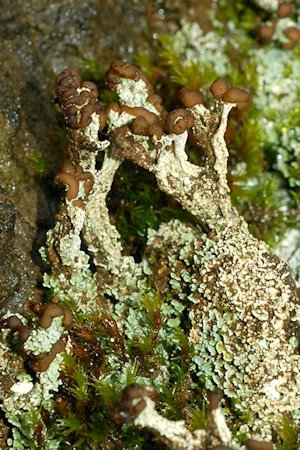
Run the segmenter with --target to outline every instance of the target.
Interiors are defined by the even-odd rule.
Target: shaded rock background
[[[41,274],[37,250],[44,241],[45,233],[53,224],[59,196],[53,190],[52,180],[64,158],[65,144],[59,124],[60,117],[53,102],[55,76],[66,67],[71,66],[81,69],[84,59],[96,59],[104,70],[115,57],[131,59],[133,54],[141,48],[151,50],[151,43],[155,34],[175,27],[179,19],[185,15],[204,17],[197,1],[133,1],[129,3],[122,0],[87,0],[82,2],[69,0],[5,0],[0,2],[0,192],[0,311],[20,309],[25,301],[35,297]],[[209,4],[210,0],[204,0],[203,5]]]

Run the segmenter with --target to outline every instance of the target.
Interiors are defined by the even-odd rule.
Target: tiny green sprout
[[[46,174],[48,170],[48,166],[46,158],[44,156],[37,154],[31,154],[27,156],[29,160],[34,162],[37,172],[42,175]]]
[[[153,330],[149,330],[148,334],[145,336],[137,336],[132,339],[132,340],[129,344],[128,352],[129,354],[134,356],[138,353],[145,355],[151,354],[153,351],[153,342],[154,344],[153,336],[154,338]]]
[[[144,50],[142,50],[136,54],[134,58],[134,62],[137,66],[141,68],[141,69],[149,79],[151,82],[153,77],[152,71],[154,64],[154,62],[153,57],[151,53]]]
[[[98,82],[102,80],[104,75],[104,71],[102,67],[100,65],[98,60],[91,58],[92,59],[87,58],[83,60],[83,68],[86,72],[88,78]]]
[[[137,360],[137,359],[136,359],[129,365],[126,371],[126,386],[137,382],[139,368],[139,364]]]
[[[191,431],[202,429],[206,429],[207,427],[207,412],[204,404],[202,403],[194,406],[190,406],[186,409],[187,421],[188,424]]]
[[[82,427],[82,424],[80,420],[77,416],[73,414],[69,414],[66,418],[60,419],[59,422],[61,425],[63,429],[61,430],[62,434],[67,435],[69,435],[76,432],[79,432]]]
[[[109,410],[116,402],[120,396],[121,392],[121,388],[119,385],[115,384],[110,384],[103,380],[94,379],[93,386],[96,392],[96,395],[100,397],[101,403],[105,408]]]
[[[166,35],[161,35],[159,38],[160,45],[159,54],[162,65],[168,68],[171,80],[175,83],[186,87],[193,90],[197,90],[202,86],[212,81],[216,76],[215,71],[211,65],[207,64],[198,65],[200,64],[196,61],[191,61],[187,64],[184,64],[182,59],[176,50],[172,36]]]
[[[88,387],[89,387],[89,383],[87,379],[87,376],[83,368],[83,367],[78,365],[75,369],[72,376],[73,380],[73,386],[69,388],[70,393],[71,392],[78,402],[83,403],[87,402],[89,396]]]
[[[296,424],[291,417],[288,418],[284,417],[278,430],[277,429],[278,437],[278,442],[277,446],[278,450],[298,450],[300,442],[299,440],[300,436],[300,429]]]
[[[163,304],[163,300],[160,294],[161,293],[151,291],[150,292],[141,296],[141,304],[150,315],[154,324],[157,319],[160,315],[161,313],[161,309]]]
[[[182,328],[178,327],[173,329],[172,329],[170,334],[170,338],[182,351],[182,355],[184,358],[191,357],[192,355],[192,349],[190,345],[188,337]]]
[[[77,362],[76,358],[75,357],[72,353],[64,353],[64,366],[66,371],[72,373],[74,372]]]

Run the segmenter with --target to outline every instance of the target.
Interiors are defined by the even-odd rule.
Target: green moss
[[[59,423],[59,432],[77,448],[98,449],[106,448],[147,449],[153,445],[153,438],[147,433],[139,432],[129,424],[121,425],[116,418],[116,405],[123,388],[135,382],[154,386],[158,393],[158,408],[163,408],[164,414],[171,419],[187,418],[188,413],[183,411],[187,400],[192,410],[198,408],[202,395],[199,387],[194,385],[190,378],[189,361],[191,349],[186,334],[182,328],[181,319],[170,324],[170,320],[182,316],[182,305],[171,297],[167,298],[155,291],[150,291],[134,301],[130,299],[122,305],[122,317],[126,316],[125,332],[118,334],[104,323],[114,320],[107,313],[98,320],[89,318],[88,328],[86,328],[87,321],[75,315],[73,346],[74,354],[65,356],[64,385],[58,397],[63,400],[64,409],[56,408],[57,419]],[[92,347],[97,351],[97,360],[92,357]],[[126,332],[126,327],[133,327],[129,333]],[[87,360],[83,350],[89,351]],[[191,421],[196,420],[196,411]],[[159,449],[158,443],[154,447]]]
[[[104,75],[104,71],[98,60],[99,59],[91,59],[87,58],[83,60],[83,62],[82,66],[87,78],[94,81],[99,82],[103,80]]]
[[[216,77],[216,73],[212,65],[208,64],[199,65],[198,61],[194,61],[184,62],[180,54],[176,50],[175,41],[172,36],[166,35],[162,35],[159,37],[160,47],[159,54],[162,66],[168,69],[171,81],[177,84],[193,90],[197,90],[202,86],[210,82]]]
[[[88,399],[88,384],[87,377],[85,373],[84,368],[81,366],[77,366],[73,372],[72,376],[73,382],[73,386],[70,387],[69,390],[79,403],[85,403]]]
[[[272,173],[265,172],[252,177],[245,175],[237,176],[233,181],[235,187],[232,191],[232,199],[249,224],[249,229],[254,236],[265,241],[272,246],[276,246],[286,231],[293,223],[295,219],[293,210],[288,208],[291,200],[288,194],[282,186],[279,177]]]
[[[143,71],[150,81],[152,83],[153,79],[154,57],[149,51],[141,50],[141,51],[137,53],[134,57],[134,63]]]
[[[115,218],[116,226],[122,238],[126,251],[139,259],[147,238],[147,231],[149,228],[158,229],[160,223],[169,221],[172,218],[179,218],[185,221],[189,220],[190,216],[180,208],[177,204],[158,189],[153,175],[146,171],[133,165],[133,163],[125,161],[118,172],[108,199],[108,204],[111,211]]]
[[[193,407],[189,407],[187,410],[187,418],[188,416],[187,422],[191,431],[202,429],[206,429],[207,427],[207,412],[206,408],[204,404],[200,404]]]
[[[28,158],[29,160],[34,162],[35,164],[36,170],[39,174],[44,175],[48,173],[49,171],[47,162],[46,158],[42,155],[36,155],[32,154],[28,156]]]
[[[248,33],[252,35],[257,26],[257,18],[258,8],[254,6],[254,2],[246,2],[239,0],[233,3],[226,0],[220,0],[219,3],[218,18],[221,22],[226,24],[232,22],[234,23],[235,27]],[[267,17],[270,15],[267,13],[262,13]]]
[[[277,450],[297,450],[299,447],[300,428],[296,424],[291,417],[287,418],[283,418],[281,426],[278,431],[278,437]]]

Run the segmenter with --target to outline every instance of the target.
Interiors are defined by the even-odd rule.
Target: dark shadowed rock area
[[[159,1],[89,0],[80,2],[73,0],[5,0],[0,3],[0,180],[0,307],[1,311],[20,309],[26,300],[35,298],[41,275],[40,263],[37,250],[43,243],[46,231],[53,223],[59,195],[53,188],[52,180],[59,167],[63,163],[65,143],[59,115],[53,102],[55,76],[67,66],[82,68],[84,59],[97,59],[101,68],[106,69],[112,60],[117,57],[132,59],[132,54],[141,48],[148,49],[154,34],[172,28],[184,13],[192,10],[195,2],[170,1],[166,2]]]

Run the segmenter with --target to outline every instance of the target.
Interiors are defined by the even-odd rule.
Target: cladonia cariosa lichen
[[[142,306],[146,304],[155,330],[148,344],[148,366],[138,378],[139,383],[127,386],[118,405],[120,416],[138,427],[148,428],[171,449],[203,449],[218,447],[242,449],[229,428],[235,426],[235,435],[271,443],[285,416],[296,416],[299,409],[300,361],[298,346],[299,307],[296,296],[296,285],[288,265],[277,257],[264,242],[259,241],[250,234],[247,224],[232,205],[227,180],[228,151],[224,138],[229,113],[233,107],[246,108],[249,102],[249,94],[219,77],[211,86],[210,100],[205,103],[198,92],[186,90],[181,97],[183,107],[167,113],[160,98],[140,69],[122,61],[114,61],[106,75],[108,88],[117,95],[119,101],[106,107],[99,102],[97,88],[92,82],[82,82],[75,70],[67,69],[58,76],[57,95],[66,120],[69,136],[69,162],[55,179],[67,186],[54,229],[48,232],[47,244],[41,253],[51,268],[44,278],[45,287],[50,287],[55,300],[72,307],[74,314],[97,314],[110,328],[110,344],[116,344],[116,351],[106,356],[103,365],[111,368],[111,373],[98,375],[98,382],[126,384],[130,367],[130,348],[123,343],[132,338],[131,345],[147,344],[149,318]],[[147,244],[141,263],[124,253],[119,232],[110,219],[107,200],[116,172],[124,160],[129,160],[153,174],[159,189],[176,201],[193,218],[193,224],[175,220],[161,224],[158,230],[149,230]],[[190,431],[183,421],[170,421],[158,413],[150,385],[159,390],[172,379],[172,357],[182,336],[174,331],[179,325],[186,338],[191,385],[202,385],[209,391],[222,390],[226,399],[234,405],[227,412],[227,424],[218,402],[211,400],[206,429]],[[56,391],[59,371],[52,378],[51,365],[61,363],[59,353],[48,367],[44,363],[57,344],[62,345],[61,336],[67,328],[67,312],[53,302],[47,313],[41,316],[40,323],[45,329],[31,331],[23,344],[24,351],[29,352],[38,371],[44,369],[37,382],[26,375],[16,379],[12,396],[25,396],[43,387],[43,377],[50,377]],[[186,150],[188,138],[203,153],[201,166],[191,163]],[[22,325],[11,319],[7,326],[21,335]],[[95,345],[104,348],[107,342],[98,335]],[[37,405],[50,397],[42,393]],[[105,140],[99,140],[99,133],[105,128]],[[47,355],[35,360],[41,349]],[[9,409],[3,407],[10,421]]]
[[[150,230],[148,241],[148,264],[151,273],[164,273],[165,288],[188,313],[190,322],[188,336],[194,348],[193,369],[209,389],[222,388],[226,396],[235,400],[236,409],[249,416],[246,434],[270,440],[284,413],[294,413],[299,407],[299,356],[295,350],[298,306],[296,299],[295,283],[287,264],[279,260],[264,243],[257,240],[250,234],[246,223],[231,204],[226,178],[228,153],[224,139],[228,114],[233,107],[247,101],[247,95],[236,88],[218,82],[211,90],[215,98],[210,106],[189,102],[185,109],[176,110],[166,115],[159,99],[155,98],[152,87],[139,69],[126,63],[115,62],[107,73],[108,86],[117,93],[120,104],[111,105],[107,111],[108,139],[100,143],[89,129],[103,123],[104,110],[96,107],[87,110],[95,116],[82,126],[85,111],[72,92],[65,95],[68,79],[70,86],[75,76],[72,71],[63,72],[58,81],[59,98],[69,126],[71,161],[93,176],[93,189],[88,194],[82,188],[75,197],[62,206],[61,216],[54,230],[49,234],[48,251],[56,254],[57,260],[53,265],[52,284],[57,295],[65,295],[62,291],[73,288],[73,273],[59,282],[65,270],[63,245],[67,245],[68,265],[80,273],[79,262],[82,258],[81,239],[87,250],[85,260],[91,259],[101,275],[101,285],[98,281],[98,295],[111,296],[122,304],[127,296],[134,298],[147,290],[147,275],[143,270],[145,260],[138,265],[132,257],[123,255],[119,235],[114,225],[110,223],[106,200],[116,171],[124,159],[129,159],[155,175],[158,187],[172,197],[197,220],[200,226],[183,224],[179,221],[162,224],[158,231]],[[185,149],[189,131],[205,153],[203,167],[190,163]],[[101,169],[96,169],[96,154],[104,151],[104,159]],[[125,330],[129,325],[122,314],[119,318]],[[93,285],[95,277],[88,276],[85,283]],[[96,94],[90,89],[87,106],[91,100]],[[80,284],[75,289],[87,291],[88,287]],[[56,276],[56,266],[61,274]],[[87,296],[87,302],[95,300]],[[208,232],[203,232],[203,224]]]

